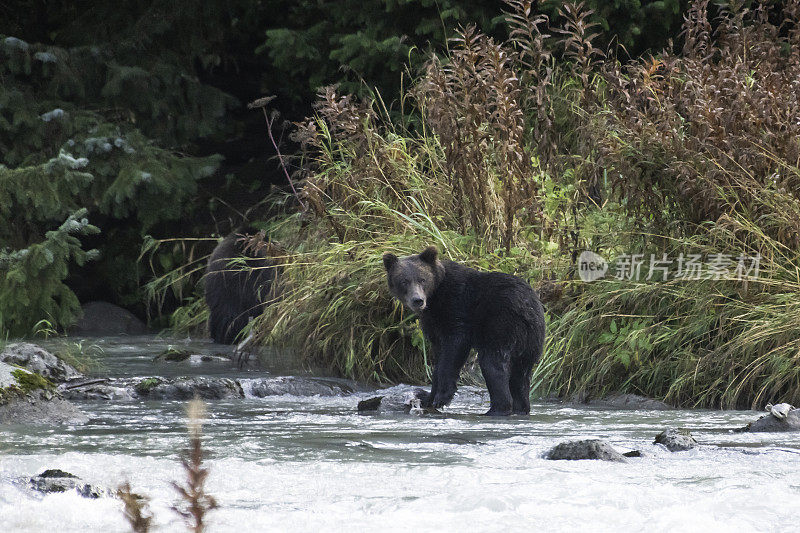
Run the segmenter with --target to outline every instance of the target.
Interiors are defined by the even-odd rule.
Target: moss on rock
[[[162,382],[162,380],[158,378],[154,377],[150,377],[143,380],[137,384],[136,383],[135,389],[136,393],[140,395],[145,395]]]
[[[55,390],[55,385],[50,380],[38,374],[27,371],[23,369],[14,369],[11,373],[16,380],[21,391],[26,394],[36,390]]]

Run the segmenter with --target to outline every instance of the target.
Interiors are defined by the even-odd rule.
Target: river
[[[800,435],[731,433],[760,414],[752,411],[673,410],[669,411],[623,411],[574,408],[552,403],[533,403],[531,416],[491,419],[479,415],[488,408],[488,396],[469,388],[441,415],[361,415],[356,412],[357,401],[375,394],[366,392],[337,397],[278,396],[209,402],[203,437],[210,471],[207,488],[221,506],[209,515],[210,531],[530,531],[797,531],[800,506]],[[0,426],[0,531],[127,532],[120,501],[112,498],[85,499],[73,492],[41,496],[21,488],[15,481],[57,467],[100,486],[115,487],[127,479],[135,492],[149,497],[156,531],[183,531],[181,520],[169,507],[178,501],[170,482],[184,479],[177,455],[186,446],[185,403],[172,401],[89,401],[77,404],[91,418],[87,425],[67,427]],[[216,348],[206,343],[137,338],[98,341],[108,375],[221,375],[245,378],[269,373],[298,373],[288,358],[280,356],[269,370],[240,370],[228,362],[153,364],[152,358],[171,342],[206,353]],[[646,456],[623,463],[543,460],[542,453],[561,441],[593,437],[605,439],[620,451],[642,450]],[[651,441],[665,427],[689,427],[702,446],[686,452],[671,453]]]

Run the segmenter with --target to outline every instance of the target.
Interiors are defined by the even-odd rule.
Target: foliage
[[[426,354],[416,320],[387,294],[380,258],[387,251],[403,254],[417,253],[427,244],[436,243],[447,257],[485,268],[499,268],[528,277],[537,270],[530,263],[539,243],[519,239],[504,241],[505,231],[492,234],[481,232],[486,225],[462,229],[479,202],[495,202],[486,208],[513,223],[521,194],[507,192],[520,183],[504,166],[524,153],[522,123],[502,120],[520,114],[514,103],[491,122],[494,134],[484,135],[471,156],[475,166],[468,187],[453,175],[457,151],[448,152],[435,128],[442,124],[468,123],[476,136],[490,123],[485,115],[498,110],[494,100],[481,108],[485,114],[467,115],[469,108],[452,105],[435,116],[422,113],[427,122],[413,132],[389,121],[388,113],[376,103],[338,96],[331,87],[321,93],[317,117],[300,125],[296,138],[307,150],[312,169],[303,182],[303,194],[313,215],[302,234],[297,234],[298,216],[289,217],[271,227],[270,234],[292,252],[282,258],[281,299],[270,305],[255,327],[263,340],[293,346],[312,362],[358,379],[419,381],[426,378]],[[487,79],[501,79],[508,71],[505,61],[486,62],[480,69],[473,69],[467,56],[473,43],[483,51],[498,50],[488,38],[466,29],[455,54],[466,54],[463,62],[453,62],[444,76],[435,60],[417,86],[417,103],[422,110],[432,98],[446,99],[449,104],[468,92],[463,87]],[[490,89],[475,95],[508,100],[508,95]],[[497,191],[493,197],[483,199],[484,191]],[[536,227],[528,228],[525,234],[536,235]]]
[[[707,220],[736,225],[734,218],[739,215],[753,221],[764,233],[793,249],[800,245],[800,121],[796,111],[797,91],[787,90],[800,74],[800,4],[795,1],[786,2],[780,24],[771,22],[765,5],[753,12],[724,10],[713,31],[707,17],[708,1],[694,3],[686,20],[684,49],[680,55],[666,53],[658,57],[624,64],[610,62],[603,74],[608,83],[608,124],[614,133],[601,139],[602,155],[607,164],[615,168],[612,185],[636,213],[646,213],[659,223],[663,217],[691,226]]]
[[[78,299],[63,281],[71,271],[67,262],[73,260],[80,266],[90,259],[99,260],[99,281],[115,289],[119,303],[139,303],[137,270],[133,266],[142,236],[166,222],[184,218],[198,191],[197,181],[213,175],[221,160],[217,156],[189,157],[174,150],[190,138],[211,133],[233,99],[164,64],[138,65],[124,46],[93,47],[31,44],[15,37],[0,36],[0,76],[4,80],[0,93],[0,236],[8,284],[13,284],[14,296],[3,301],[3,325],[15,335],[28,334],[29,327],[44,316],[59,329],[74,321]],[[61,223],[80,208],[84,212],[67,220],[67,227],[82,220],[83,228],[69,228],[70,239],[47,237]],[[91,240],[100,250],[86,254],[77,237],[95,233],[102,225],[105,241]],[[88,226],[86,217],[100,226]]]
[[[501,243],[509,251],[518,232],[518,223],[531,225],[536,218],[536,201],[530,155],[524,150],[526,128],[520,81],[513,68],[513,56],[502,46],[469,28],[453,40],[454,47],[445,66],[435,56],[430,62],[425,76],[417,88],[419,104],[427,124],[436,135],[444,153],[444,172],[457,201],[456,211],[462,231],[469,231],[490,243]],[[517,220],[523,209],[523,220]]]
[[[84,339],[74,341],[61,342],[58,347],[54,352],[54,355],[83,374],[94,372],[96,373],[104,369],[105,365],[102,358],[103,354],[103,349],[97,344],[91,343]]]
[[[150,377],[144,379],[138,383],[135,388],[137,394],[144,395],[157,386],[163,381],[158,378],[154,377]]]
[[[602,48],[621,46],[634,58],[646,52],[656,53],[666,46],[669,40],[675,38],[680,29],[684,14],[690,2],[689,0],[586,0],[582,3],[586,11],[592,11],[591,19],[598,25],[597,38]],[[571,4],[563,0],[555,0],[541,3],[541,11],[557,22],[561,10]]]
[[[103,350],[97,343],[91,343],[84,339],[74,340],[67,340],[66,336],[62,338],[54,326],[47,319],[42,319],[33,326],[33,336],[48,339],[54,336],[57,340],[52,350],[54,355],[83,374],[101,370],[104,366],[102,360]]]
[[[634,392],[692,406],[752,406],[771,399],[800,401],[800,374],[794,369],[800,328],[798,309],[798,176],[797,135],[780,135],[800,125],[790,81],[798,77],[797,1],[787,3],[779,25],[761,11],[723,10],[715,31],[705,19],[705,2],[695,2],[686,21],[684,51],[624,63],[613,54],[601,54],[595,45],[590,13],[583,6],[565,5],[559,17],[564,26],[552,28],[523,1],[510,1],[510,42],[499,44],[468,28],[457,38],[446,61],[433,59],[406,99],[420,110],[421,122],[392,122],[381,104],[323,91],[315,118],[299,125],[297,140],[305,146],[309,170],[302,183],[310,213],[294,215],[274,224],[274,236],[287,246],[283,300],[270,306],[256,327],[263,339],[294,346],[311,359],[348,376],[381,380],[424,379],[427,356],[414,318],[389,298],[379,258],[383,252],[416,253],[426,244],[437,244],[447,256],[474,266],[516,273],[528,279],[556,278],[565,296],[548,304],[548,346],[534,377],[535,394]],[[588,285],[572,281],[577,253],[588,248],[610,257],[620,253],[695,253],[761,256],[759,276],[697,280],[604,281]]]
[[[97,228],[87,222],[85,208],[70,215],[57,229],[46,232],[42,241],[17,250],[0,250],[0,271],[4,274],[0,281],[0,330],[12,336],[30,334],[42,315],[47,316],[50,322],[56,324],[70,324],[81,310],[78,300],[64,282],[68,272],[68,265],[72,261],[80,265],[96,256],[96,250],[85,251],[81,247],[79,236],[98,232]]]
[[[185,457],[181,457],[181,463],[187,476],[186,485],[181,485],[175,482],[171,483],[185,504],[185,508],[172,507],[175,511],[185,519],[187,528],[195,533],[201,533],[206,530],[206,515],[218,507],[216,500],[206,492],[205,483],[209,470],[203,466],[204,453],[202,446],[202,425],[206,412],[205,404],[197,398],[189,402],[187,409],[190,447]]]
[[[384,2],[347,2],[325,3],[304,0],[289,3],[275,2],[274,9],[282,14],[275,27],[266,30],[266,38],[258,51],[267,54],[286,83],[279,94],[289,97],[312,94],[322,86],[337,84],[343,93],[365,95],[375,88],[390,102],[395,100],[404,67],[413,73],[429,59],[431,52],[442,53],[448,49],[447,42],[459,28],[474,25],[482,32],[502,40],[506,35],[501,2],[482,0],[395,0]],[[591,19],[603,27],[603,47],[622,44],[635,56],[646,50],[660,50],[678,32],[688,0],[589,0],[588,5],[595,12]],[[543,14],[560,25],[559,13],[565,1],[555,0],[546,2],[524,1],[536,13]]]
[[[756,407],[775,399],[800,401],[800,376],[796,368],[800,324],[798,320],[800,188],[797,95],[787,87],[800,75],[800,2],[786,2],[780,24],[772,23],[763,5],[755,10],[724,10],[713,31],[707,17],[707,1],[694,2],[685,25],[686,42],[682,54],[636,61],[627,65],[608,63],[602,74],[607,88],[601,132],[594,133],[617,195],[625,199],[627,210],[640,216],[632,221],[632,230],[652,235],[647,246],[654,252],[693,252],[739,254],[762,258],[760,273],[741,282],[731,277],[700,281],[672,280],[642,284],[598,283],[586,288],[554,324],[549,360],[550,378],[543,391],[604,393],[619,390],[649,394],[677,404],[696,406]]]
[[[124,516],[131,529],[135,533],[148,533],[153,516],[149,509],[149,504],[146,498],[140,496],[132,492],[130,483],[126,481],[117,489],[117,495],[123,503],[124,507]]]
[[[175,482],[170,483],[181,498],[181,505],[170,507],[184,519],[187,530],[196,533],[201,533],[206,530],[206,518],[209,512],[219,507],[214,497],[206,492],[205,484],[209,471],[204,465],[205,452],[202,446],[202,426],[206,413],[206,407],[202,400],[195,398],[189,402],[187,406],[189,441],[190,449],[179,458],[187,478],[185,486]],[[134,533],[146,533],[150,531],[153,515],[149,508],[149,498],[133,493],[130,483],[126,481],[117,489],[117,496],[123,501],[125,518]]]
[[[65,285],[81,300],[106,299],[139,313],[168,311],[192,296],[187,289],[200,277],[192,273],[160,296],[154,309],[146,308],[147,290],[140,286],[151,273],[158,278],[206,251],[202,242],[188,247],[174,241],[153,253],[150,272],[137,266],[137,255],[148,234],[160,242],[182,235],[223,234],[240,225],[280,211],[283,207],[270,201],[254,205],[253,198],[266,196],[271,183],[284,183],[257,128],[260,117],[246,112],[241,104],[270,92],[279,94],[278,106],[288,117],[301,117],[318,87],[338,82],[345,91],[384,95],[391,109],[405,98],[403,69],[415,76],[432,51],[444,52],[457,27],[473,25],[501,40],[504,36],[501,3],[484,0],[405,0],[385,2],[298,2],[249,0],[104,3],[62,3],[16,0],[0,5],[0,246],[9,253],[39,243],[72,213],[86,207],[89,220],[103,232],[98,236],[82,238],[82,249],[96,248],[100,255],[84,266],[69,265]],[[684,0],[603,2],[591,0],[598,11],[595,19],[632,50],[664,45]],[[495,216],[506,228],[493,230],[511,249],[512,227],[539,208],[520,204],[522,196],[509,187],[505,205]],[[68,309],[74,297],[53,318],[54,327],[63,328],[73,315]],[[542,3],[541,10],[556,20],[560,2]],[[495,171],[508,154],[493,154]],[[39,309],[39,318],[46,318],[51,310]]]
[[[487,32],[493,28],[501,14],[499,3],[485,0],[393,0],[385,2],[363,2],[350,0],[333,3],[324,3],[303,0],[282,6],[281,26],[266,31],[266,39],[258,51],[268,55],[276,66],[292,84],[296,94],[313,94],[321,87],[338,82],[343,91],[350,93],[368,92],[373,86],[393,100],[400,82],[402,70],[409,62],[419,65],[431,49],[440,49],[458,25],[476,23]]]

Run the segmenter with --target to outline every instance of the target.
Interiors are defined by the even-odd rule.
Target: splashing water
[[[601,411],[543,403],[533,404],[530,418],[489,419],[479,415],[488,407],[488,396],[478,389],[464,388],[443,415],[358,415],[355,404],[371,393],[334,397],[277,396],[208,402],[208,418],[202,431],[210,470],[207,488],[221,506],[209,515],[210,531],[389,531],[432,530],[495,531],[518,530],[567,531],[794,531],[800,505],[800,435],[729,433],[760,415],[750,411]],[[121,502],[113,498],[85,499],[74,493],[35,495],[14,482],[50,468],[60,468],[99,486],[115,487],[129,479],[134,492],[150,496],[156,530],[183,531],[179,517],[168,508],[178,500],[169,482],[183,477],[177,456],[187,445],[184,402],[164,401],[100,402],[78,403],[91,419],[88,425],[71,427],[0,427],[0,523],[3,531],[126,531]],[[153,366],[152,355],[164,348],[164,341],[112,342],[106,346],[107,371],[117,375],[148,375],[172,373],[253,376],[217,362],[210,366]],[[591,437],[605,439],[619,450],[641,449],[646,455],[623,464],[592,461],[546,461],[541,454],[561,441]],[[671,453],[651,442],[664,427],[689,427],[702,446],[687,452]]]

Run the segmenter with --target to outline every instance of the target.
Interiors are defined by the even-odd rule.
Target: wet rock
[[[196,396],[203,399],[214,400],[233,398],[243,398],[244,394],[240,383],[236,380],[225,378],[193,377],[172,379],[158,378],[147,378],[139,380],[134,386],[135,395],[143,399],[158,400],[190,400]]]
[[[638,458],[645,457],[645,455],[642,451],[638,450],[633,450],[626,452],[622,453],[622,456],[629,458]]]
[[[614,449],[611,445],[604,441],[595,439],[566,442],[557,445],[547,452],[544,457],[550,460],[601,460],[615,462],[626,462],[625,457]]]
[[[685,429],[680,429],[670,428],[663,431],[656,436],[654,443],[664,445],[670,452],[685,451],[695,448],[697,444],[696,440],[693,438],[690,431]]]
[[[419,414],[423,413],[438,414],[442,412],[433,408],[421,408],[419,400],[427,394],[427,390],[422,388],[404,384],[400,384],[388,388],[375,391],[375,396],[368,397],[360,401],[358,405],[358,411],[364,413],[372,412],[391,413],[408,413]],[[456,391],[451,405],[458,409],[459,406],[468,405],[478,405],[487,404],[489,400],[488,390],[473,386],[462,386]]]
[[[205,354],[200,354],[187,350],[169,348],[153,358],[153,363],[174,363],[187,362],[192,365],[196,365],[213,362],[222,363],[230,363],[232,359],[228,357],[218,354],[213,355]]]
[[[664,402],[633,394],[624,393],[611,395],[600,398],[595,398],[582,394],[576,395],[571,398],[569,403],[601,409],[638,410],[669,410],[673,408]]]
[[[278,395],[313,396],[342,396],[350,394],[361,388],[357,383],[346,380],[333,378],[312,378],[287,376],[236,380],[227,378],[201,377],[165,378],[161,377],[99,379],[61,385],[60,392],[66,398],[76,400],[126,400],[137,399],[160,400],[190,400],[196,395],[201,398],[211,400],[250,397],[259,398]]]
[[[56,469],[49,469],[36,476],[30,478],[29,483],[30,488],[44,494],[65,492],[74,490],[83,497],[95,499],[103,496],[107,496],[112,493],[108,490],[92,485],[82,480],[73,474]]]
[[[0,362],[0,424],[16,424],[35,425],[58,424],[80,424],[88,422],[88,417],[67,400],[63,399],[50,381],[38,374]]]
[[[159,361],[170,362],[180,362],[189,359],[192,355],[191,351],[172,348],[168,348],[159,354],[154,357],[153,361],[155,362]]]
[[[88,422],[89,418],[75,406],[67,400],[44,393],[33,393],[25,398],[16,398],[0,404],[0,424],[47,425],[53,424],[64,425],[71,425],[84,424]]]
[[[331,378],[311,378],[291,376],[248,379],[241,380],[242,387],[248,396],[260,398],[281,395],[306,396],[342,396],[352,394],[356,389],[356,385],[350,381]]]
[[[778,418],[770,414],[763,416],[757,420],[738,430],[740,432],[785,432],[800,431],[800,410],[795,409],[788,412],[787,418]]]
[[[359,402],[357,407],[358,412],[367,413],[369,412],[390,413],[431,412],[439,412],[432,409],[420,409],[419,398],[426,394],[426,390],[402,385],[378,391],[382,395],[367,398]]]
[[[227,357],[223,355],[194,354],[189,358],[190,363],[196,364],[196,363],[219,362],[226,363],[232,361],[231,357]]]
[[[80,372],[54,355],[35,344],[27,343],[13,343],[6,346],[0,353],[0,361],[12,365],[20,366],[32,372],[42,376],[53,382],[61,382],[82,377]]]
[[[139,335],[150,333],[148,327],[132,313],[116,305],[107,302],[98,301],[86,303],[82,307],[83,315],[77,323],[69,330],[72,335],[94,336]]]
[[[60,386],[59,391],[64,399],[81,401],[92,400],[113,400],[126,401],[133,400],[133,395],[130,390],[122,386],[115,386],[109,383],[108,379],[92,380],[85,382],[72,383]]]
[[[376,396],[358,402],[357,409],[360,412],[379,411],[383,397],[381,396]]]

